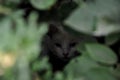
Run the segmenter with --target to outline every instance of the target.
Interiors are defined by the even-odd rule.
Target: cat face
[[[50,24],[49,30],[47,34],[46,39],[43,41],[45,41],[45,45],[49,50],[54,55],[58,58],[65,61],[68,60],[69,60],[74,57],[78,55],[79,55],[79,54],[76,48],[80,41],[80,39],[70,34],[65,31],[64,30],[62,27],[52,24],[51,26]]]
[[[55,55],[59,58],[64,60],[68,60],[78,55],[78,53],[76,49],[76,47],[79,42],[80,41],[75,38],[69,35],[64,34],[60,33],[56,33],[58,34],[55,34],[51,41],[53,42],[51,42],[52,44],[51,48],[54,50],[52,50],[54,55]]]

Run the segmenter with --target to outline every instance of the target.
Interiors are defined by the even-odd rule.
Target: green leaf
[[[93,30],[94,16],[88,9],[85,8],[87,7],[82,7],[84,8],[80,8],[75,11],[65,22],[65,24],[69,25],[69,27],[77,31],[85,33],[91,34]]]
[[[34,62],[33,67],[32,66],[33,71],[37,71],[40,70],[38,71],[42,70],[40,71],[45,70],[51,69],[50,68],[49,64],[48,66],[49,62],[48,64],[48,58],[46,57],[42,59],[42,60]]]
[[[86,75],[86,79],[84,80],[118,80],[109,72],[111,71],[106,70],[108,69],[100,68],[93,68],[95,69],[91,69]]]
[[[64,80],[64,77],[62,73],[61,72],[57,72],[55,75],[55,76],[54,80]]]
[[[119,33],[117,34],[112,34],[105,37],[105,42],[107,45],[111,45],[117,42],[120,38],[120,34]]]
[[[97,25],[96,24],[96,29],[92,34],[95,36],[106,36],[113,33],[117,33],[120,32],[120,26],[119,28],[120,25],[115,23],[108,23],[105,21],[101,19],[99,19]]]
[[[30,69],[29,62],[26,57],[27,56],[22,55],[17,59],[16,66],[15,65],[17,72],[16,74],[19,76],[15,77],[18,79],[16,80],[30,80],[31,76],[30,75]]]
[[[86,35],[83,36],[85,37],[81,37],[82,40],[80,42],[77,47],[77,50],[82,53],[86,52],[85,44],[90,43],[97,43],[97,40],[94,38],[90,36]]]
[[[42,10],[48,9],[57,1],[55,0],[30,0],[31,4],[36,8]]]
[[[37,12],[33,12],[29,15],[28,20],[28,26],[32,28],[33,29],[35,29],[31,27],[36,26],[37,26],[38,15]],[[36,30],[36,27],[35,28]]]
[[[86,56],[82,56],[77,58],[76,58],[71,61],[65,68],[65,73],[66,71],[68,75],[70,72],[73,76],[77,77],[81,76],[81,75],[86,73],[86,71],[87,73],[90,69],[95,68],[100,66],[94,61],[88,57]]]
[[[118,64],[115,70],[111,72],[118,78],[118,80],[120,79],[120,64]]]
[[[98,44],[92,43],[94,44],[86,44],[86,49],[89,54],[94,60],[102,63],[109,64],[111,65],[116,63],[117,61],[117,57],[113,51],[107,47],[103,45],[99,44]]]
[[[119,22],[119,7],[118,7],[120,3],[119,1],[111,0],[95,0],[90,1],[86,1],[86,3],[85,3],[77,9],[75,10],[67,20],[66,18],[65,24],[66,24],[70,27],[77,31],[89,34],[96,36],[104,36],[117,31],[118,32],[120,31]]]

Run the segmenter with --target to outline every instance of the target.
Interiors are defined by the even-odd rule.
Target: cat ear
[[[47,35],[51,38],[57,33],[59,32],[58,26],[59,27],[58,25],[54,23],[55,24],[51,23],[49,25],[49,29]]]

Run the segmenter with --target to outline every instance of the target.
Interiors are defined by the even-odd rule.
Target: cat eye
[[[70,47],[72,47],[76,46],[77,43],[75,42],[71,43],[70,42]]]
[[[57,43],[54,44],[58,47],[61,47],[61,44]]]

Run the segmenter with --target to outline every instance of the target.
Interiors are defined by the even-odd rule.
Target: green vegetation
[[[120,16],[120,1],[118,0],[62,0],[0,0],[0,80],[120,80],[120,63],[118,63],[118,58],[120,54],[120,43],[119,45],[120,37],[120,22],[119,24]],[[47,33],[50,21],[60,21],[64,26],[65,24],[65,30],[68,31],[72,34],[80,35],[83,34],[86,39],[77,47],[78,51],[82,53],[82,55],[74,59],[65,67],[63,71],[54,73],[52,72],[52,68],[49,62],[47,57],[38,60],[38,58],[42,49],[41,43],[42,43],[43,36]],[[104,37],[104,42],[97,42],[101,36]],[[110,47],[114,45],[115,45],[116,49],[115,50]],[[41,74],[36,74],[37,71],[41,72]]]

